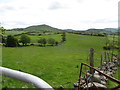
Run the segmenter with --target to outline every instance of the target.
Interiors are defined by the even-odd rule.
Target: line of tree
[[[115,33],[113,36],[111,41],[106,33],[106,39],[105,46],[103,46],[103,49],[108,50],[119,49],[120,48],[118,42],[119,44],[119,42],[118,38],[115,37]]]
[[[21,45],[18,43],[22,43],[23,45],[24,46],[28,44],[29,42],[30,44],[30,37],[28,37],[28,36],[23,34],[23,36],[22,34],[19,41],[16,37],[15,39],[15,36],[11,35],[8,35],[6,39],[4,37],[3,39],[4,41],[5,42],[1,41],[6,44],[4,45],[7,47],[16,47]]]
[[[62,36],[61,41],[61,42],[59,42],[52,38],[47,39],[43,38],[40,38],[38,41],[38,43],[42,46],[46,46],[46,44],[48,44],[52,46],[55,46],[53,45],[57,46],[59,44],[63,43],[65,40],[66,42],[66,33],[64,31],[61,36]]]
[[[0,32],[1,30],[0,34],[0,38],[1,44],[2,42],[4,46],[9,47],[16,47],[22,45],[20,44],[21,42],[23,46],[26,46],[29,42],[30,44],[31,39],[30,41],[30,37],[29,37],[25,34],[30,34],[34,32],[28,32],[15,35],[10,35],[6,36],[4,35],[6,30],[7,29],[5,29],[2,27],[0,27]],[[39,39],[38,42],[39,43],[41,44],[39,45],[45,46],[47,43],[52,46],[56,45],[57,47],[57,45],[62,43],[62,42],[66,41],[66,34],[64,31],[61,36],[62,36],[61,40],[62,38],[61,42],[59,42],[52,38],[47,39],[47,40],[44,38]],[[19,39],[15,37],[20,35],[21,36],[19,40],[17,40]],[[56,34],[61,34],[59,33],[58,33]]]
[[[52,46],[56,45],[56,47],[59,43],[59,42],[52,38],[47,39],[43,38],[40,38],[38,41],[38,43],[42,46],[46,46],[47,43]]]
[[[62,35],[61,34],[62,38],[62,42],[66,41],[66,33],[64,31]]]
[[[98,36],[105,37],[105,33],[101,34],[102,33],[92,33],[80,32],[68,32],[74,34],[83,35],[94,36]]]

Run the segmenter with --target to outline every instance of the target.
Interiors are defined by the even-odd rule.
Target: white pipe
[[[0,67],[0,74],[11,78],[25,82],[35,86],[37,88],[41,88],[43,90],[47,90],[48,89],[53,90],[53,88],[51,86],[41,79],[35,76],[22,72],[15,70],[9,69],[4,67]]]

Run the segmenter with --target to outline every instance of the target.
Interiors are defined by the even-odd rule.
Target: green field
[[[50,38],[52,38],[59,42],[61,41],[61,39],[62,35],[61,37],[62,34],[54,34],[50,35],[44,34],[40,36],[36,35],[26,35],[30,37],[31,41],[31,43],[36,44],[38,44],[38,40],[41,38],[45,38],[47,40]],[[20,36],[16,36],[19,40],[20,40]]]
[[[25,33],[25,31],[6,31],[5,34],[8,35],[13,35],[18,34]]]
[[[95,66],[99,66],[100,64],[100,56],[103,51],[104,51],[102,47],[105,45],[105,41],[106,41],[105,37],[92,36],[80,35],[71,34],[67,34],[67,41],[65,41],[62,45],[56,46],[52,46],[42,47],[36,46],[18,47],[11,48],[9,47],[3,47],[2,51],[3,57],[2,56],[3,62],[2,60],[3,64],[2,65],[9,68],[17,70],[21,70],[21,71],[29,73],[39,77],[49,83],[52,87],[57,88],[61,85],[66,88],[73,88],[73,83],[77,82],[78,81],[79,73],[79,67],[81,62],[88,63],[87,60],[89,56],[89,50],[90,48],[94,48],[95,50],[94,56]],[[19,81],[4,77],[3,78],[3,87],[13,88],[18,87],[16,88],[27,87],[33,87],[33,86],[23,83]],[[60,35],[50,35],[53,37],[57,39],[58,40],[60,39]],[[33,44],[35,42],[36,38],[35,36],[31,36]],[[49,36],[43,36],[47,38]]]

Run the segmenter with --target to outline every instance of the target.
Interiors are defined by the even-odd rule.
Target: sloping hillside
[[[30,26],[26,28],[20,28],[12,29],[10,30],[19,31],[23,31],[34,32],[32,31],[39,32],[56,32],[61,31],[63,30],[52,27],[48,25],[42,24],[44,25],[36,25]]]
[[[30,26],[24,29],[26,31],[39,31],[43,32],[46,31],[50,32],[54,32],[63,31],[60,29],[58,29],[44,24],[42,25]]]
[[[118,32],[117,28],[107,28],[103,29],[89,29],[84,32],[93,33],[106,33],[110,34],[113,33],[117,33]]]

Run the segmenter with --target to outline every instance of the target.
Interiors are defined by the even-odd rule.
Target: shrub
[[[11,35],[8,35],[6,41],[6,46],[9,47],[15,47],[19,45],[18,43],[18,39]]]
[[[55,41],[55,42],[56,47],[59,43],[58,41]]]
[[[40,42],[40,44],[45,46],[47,42],[48,41],[44,38],[40,38],[38,41],[39,44]]]
[[[52,47],[55,43],[56,42],[55,39],[51,38],[48,39],[48,44],[52,45]]]
[[[30,43],[30,38],[26,35],[22,34],[24,35],[21,35],[20,40],[20,42],[24,45],[22,46],[27,45],[27,43]]]
[[[5,34],[6,29],[5,29],[2,27],[0,27],[0,32],[2,35]]]
[[[62,42],[66,41],[66,34],[67,33],[63,32],[62,37]]]

